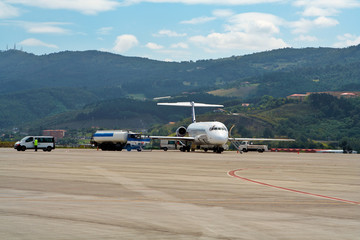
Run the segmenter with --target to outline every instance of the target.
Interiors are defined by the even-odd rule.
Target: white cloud
[[[347,33],[348,34],[340,35],[342,36],[337,36],[337,38],[339,41],[334,44],[333,47],[341,48],[344,47],[352,46],[360,44],[360,36],[358,36]]]
[[[174,62],[174,60],[169,58],[164,59],[165,62]]]
[[[280,32],[279,26],[283,25],[283,20],[275,15],[262,13],[251,12],[249,13],[239,14],[232,17],[229,21],[230,25],[226,25],[226,30],[231,31],[239,31],[248,33],[271,34],[275,34]]]
[[[110,34],[110,33],[113,29],[113,27],[103,27],[97,30],[97,34],[101,35],[105,35]]]
[[[287,47],[290,46],[282,40],[271,36],[264,37],[264,35],[249,34],[242,32],[229,32],[227,33],[213,33],[206,36],[195,36],[190,38],[189,41],[201,47],[203,47],[206,51],[211,52],[215,52],[223,50],[236,51],[242,50],[260,51]]]
[[[326,17],[319,17],[314,20],[314,24],[319,27],[330,27],[335,26],[340,23],[335,19]]]
[[[169,37],[184,37],[188,34],[184,33],[178,33],[174,31],[163,29],[164,30],[160,30],[158,33],[154,34],[153,35],[153,36],[158,37],[166,36]]]
[[[128,5],[137,4],[142,2],[161,3],[181,3],[191,5],[197,4],[212,5],[245,5],[256,4],[267,3],[282,2],[285,0],[221,0],[223,1],[215,0],[126,0],[122,1],[123,6],[124,5]]]
[[[14,4],[19,4],[36,7],[48,9],[60,9],[71,10],[80,12],[84,14],[89,14],[91,15],[106,11],[113,10],[121,4],[117,1],[113,0],[5,0],[9,3]]]
[[[45,34],[43,33],[60,34],[64,34],[69,33],[69,31],[63,28],[55,26],[54,25],[50,23],[51,24],[44,23],[46,24],[41,24],[37,26],[36,25],[32,25],[25,28],[27,28],[27,32],[32,33],[38,33]]]
[[[281,39],[274,36],[280,33],[280,26],[285,24],[283,20],[275,15],[253,12],[251,13],[247,13],[235,15],[228,19],[228,23],[225,27],[225,33],[219,33],[217,32],[209,34],[206,36],[194,36],[189,39],[190,42],[204,49],[208,52],[229,51],[259,51],[279,48],[288,47],[288,45]]]
[[[190,20],[181,21],[180,23],[183,24],[192,24],[194,25],[199,24],[203,24],[216,19],[215,17],[197,17],[199,18],[194,18]]]
[[[345,9],[348,8],[360,7],[360,2],[357,0],[330,0],[332,1],[326,0],[296,0],[295,2],[294,0],[294,5],[298,7],[304,7],[305,9],[314,8],[326,10],[326,9],[331,10]]]
[[[356,8],[360,8],[360,2],[357,0],[330,0],[332,1],[324,0],[296,0],[293,4],[297,7],[305,8],[303,9],[302,15],[306,17],[324,17],[335,16],[339,14],[342,9]]]
[[[174,48],[188,49],[189,48],[188,44],[183,42],[180,42],[178,43],[173,44],[169,47]]]
[[[124,34],[125,35],[118,36],[115,42],[115,44],[112,50],[117,53],[123,53],[138,45],[139,43],[137,39],[134,35]]]
[[[339,11],[335,9],[323,8],[312,6],[308,6],[310,7],[305,8],[304,13],[303,11],[302,15],[308,17],[327,16],[332,16],[336,15]]]
[[[235,14],[234,13],[232,10],[226,9],[218,9],[213,11],[213,15],[216,17],[222,18],[227,17],[229,17]]]
[[[309,32],[313,27],[313,25],[314,25],[312,20],[308,20],[308,19],[301,18],[300,20],[288,23],[289,26],[293,29],[292,32],[296,34],[305,33]]]
[[[164,47],[155,43],[150,42],[146,44],[146,47],[152,50],[157,50],[165,48]]]
[[[19,16],[20,14],[18,9],[6,3],[7,2],[0,1],[0,19],[3,18],[10,18]]]
[[[288,23],[288,24],[292,29],[293,27],[293,33],[298,34],[302,33],[307,33],[313,29],[316,28],[323,28],[332,27],[338,25],[339,23],[336,19],[325,17],[319,17],[313,20],[312,20],[301,18],[300,20],[293,22]]]
[[[58,22],[35,22],[15,21],[7,21],[7,24],[12,25],[13,25],[24,28],[28,33],[43,34],[69,34],[71,31],[58,26],[67,25],[71,24],[70,23]]]
[[[301,35],[299,36],[295,39],[296,41],[307,42],[314,42],[318,40],[317,37],[313,36],[305,35]]]
[[[212,21],[216,20],[218,18],[227,18],[233,15],[234,15],[233,11],[228,9],[217,9],[212,12],[213,16],[211,17],[204,16],[195,18],[189,20],[185,20],[180,22],[182,24],[192,24],[194,25],[199,24],[203,24]]]
[[[356,8],[360,8],[360,1],[356,0],[301,0],[296,0],[292,3],[295,7],[303,8],[302,15],[304,17],[297,21],[289,23],[289,27],[293,28],[293,33],[307,33],[315,28],[324,28],[331,27],[335,26],[339,24],[338,20],[333,17],[336,16],[340,13],[342,9]]]
[[[28,38],[30,39],[26,39],[20,42],[19,45],[35,47],[41,47],[54,48],[58,48],[58,46],[53,44],[50,44],[46,43],[34,38]]]

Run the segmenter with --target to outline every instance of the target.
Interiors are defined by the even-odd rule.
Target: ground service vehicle
[[[91,144],[103,150],[115,150],[120,151],[123,149],[127,142],[128,135],[128,131],[118,130],[104,130],[100,131],[96,131],[91,140]]]
[[[50,136],[28,136],[15,143],[14,148],[15,149],[19,151],[24,151],[27,149],[35,149],[34,142],[36,138],[38,141],[38,149],[43,149],[43,151],[49,151],[49,152],[54,149],[55,149],[55,142],[54,137]]]
[[[169,150],[173,150],[177,149],[177,142],[174,140],[160,140],[160,149],[163,149],[165,151]]]
[[[256,151],[261,152],[268,151],[268,146],[266,145],[256,145],[251,142],[247,141],[242,141],[239,147],[239,150],[245,152],[252,151]]]
[[[130,150],[135,149],[138,151],[142,151],[145,146],[149,144],[150,144],[150,138],[146,136],[141,134],[142,133],[137,133],[129,132],[127,141],[126,146],[127,151],[132,151]]]
[[[130,150],[135,149],[141,151],[144,146],[150,143],[150,138],[147,138],[146,136],[139,133],[135,133],[130,131],[118,130],[101,130],[103,131],[98,131],[92,136],[91,144],[103,150],[114,151],[121,151],[125,148],[128,151],[132,151]]]

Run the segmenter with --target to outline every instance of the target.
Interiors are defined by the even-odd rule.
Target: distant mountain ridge
[[[172,95],[178,95],[184,92],[193,93],[202,93],[218,89],[239,89],[234,96],[240,98],[267,95],[282,97],[295,93],[315,92],[319,91],[360,90],[360,45],[341,49],[331,48],[310,48],[298,49],[288,48],[269,51],[242,56],[234,56],[222,59],[179,62],[165,62],[136,57],[127,57],[105,52],[94,51],[72,52],[68,51],[38,56],[17,50],[0,51],[0,128],[6,128],[26,122],[38,121],[44,118],[76,110],[87,111],[82,109],[85,105],[101,101],[131,97],[141,99]],[[161,114],[153,118],[154,122],[169,120],[159,118]],[[137,108],[127,110],[137,112]],[[189,95],[189,101],[195,95]],[[97,116],[90,114],[92,118]]]
[[[163,95],[176,94],[185,91],[194,91],[200,88],[212,89],[226,87],[230,84],[238,84],[246,80],[255,83],[262,83],[268,74],[282,72],[297,74],[297,70],[304,73],[304,69],[331,69],[335,67],[342,67],[341,71],[351,71],[360,65],[360,45],[343,49],[325,48],[314,48],[296,49],[288,48],[241,56],[212,60],[201,60],[194,62],[164,62],[136,57],[126,57],[105,52],[94,51],[74,52],[62,52],[39,56],[15,50],[0,52],[0,84],[4,87],[0,88],[0,93],[6,93],[31,89],[59,87],[72,87],[85,89],[100,95],[105,91],[111,89],[116,93],[110,92],[111,97],[117,97],[116,92],[123,95],[130,94],[143,94],[148,97],[154,97]],[[349,80],[343,84],[360,83],[360,78]],[[334,91],[338,86],[330,86]],[[276,78],[271,82],[279,82]],[[320,77],[324,73],[319,73]]]

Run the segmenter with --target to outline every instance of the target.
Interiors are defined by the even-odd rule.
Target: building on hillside
[[[43,135],[46,136],[53,136],[55,139],[55,141],[59,139],[61,139],[65,137],[66,130],[43,130]]]
[[[350,98],[355,98],[360,96],[360,94],[357,95],[356,93],[352,92],[345,92],[347,93],[343,93],[339,96],[341,97]]]
[[[360,97],[360,92],[353,92],[337,91],[331,91],[327,92],[310,92],[306,93],[309,95],[314,94],[328,94],[338,98],[353,98]]]
[[[287,96],[288,99],[292,99],[302,101],[306,100],[304,99],[309,95],[307,94],[293,94],[289,96]]]
[[[360,97],[360,92],[346,92],[334,91],[331,91],[327,92],[308,92],[305,94],[293,94],[289,96],[286,97],[289,99],[293,99],[301,101],[304,101],[307,96],[314,94],[328,94],[335,97],[340,98],[355,98]]]

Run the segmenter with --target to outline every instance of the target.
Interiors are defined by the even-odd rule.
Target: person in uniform
[[[35,138],[34,143],[35,151],[37,151],[38,145],[38,140],[39,139]]]

